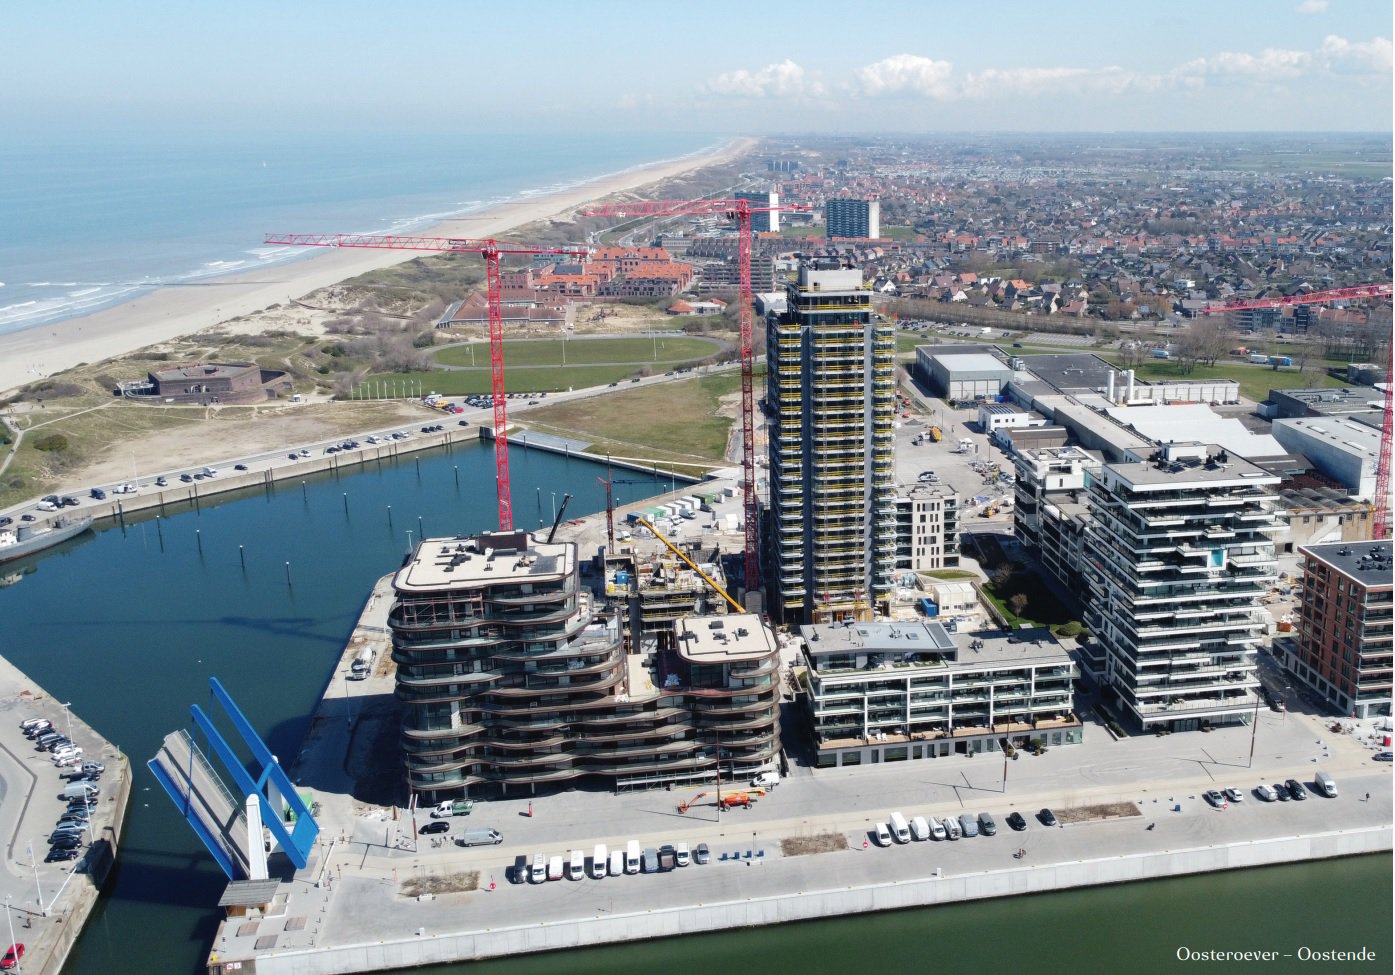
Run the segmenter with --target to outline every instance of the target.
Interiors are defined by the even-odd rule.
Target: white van
[[[930,839],[931,833],[929,826],[925,818],[921,816],[915,816],[910,821],[910,827],[912,838],[917,841],[925,841]]]
[[[591,865],[591,875],[593,879],[601,879],[606,877],[608,856],[605,844],[597,844],[593,850]]]
[[[953,841],[961,838],[962,832],[959,821],[951,815],[946,817],[944,821],[944,826],[949,840]]]
[[[624,868],[626,874],[636,874],[640,872],[641,856],[641,850],[637,841],[632,840],[627,843],[625,854],[625,863]]]
[[[1332,777],[1326,771],[1318,771],[1315,777],[1315,784],[1320,792],[1325,796],[1331,798],[1337,797],[1338,793],[1336,784]]]
[[[911,837],[909,826],[904,816],[899,811],[891,813],[889,824],[893,837],[897,843],[910,843]]]
[[[886,824],[881,822],[874,823],[876,844],[880,846],[887,847],[892,844],[891,833]]]
[[[584,879],[586,875],[585,862],[585,856],[583,851],[579,849],[575,849],[570,852],[569,862],[567,869],[567,878],[574,881]]]
[[[551,881],[563,879],[564,873],[564,858],[560,855],[555,855],[549,858],[547,866],[547,879]]]
[[[621,876],[625,871],[625,853],[618,849],[610,852],[608,870],[610,876]]]
[[[947,839],[947,832],[943,824],[932,815],[928,820],[932,838],[937,841],[941,841]]]

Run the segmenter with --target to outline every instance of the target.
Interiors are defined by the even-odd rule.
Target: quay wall
[[[218,495],[243,490],[261,488],[269,491],[278,482],[308,478],[325,474],[352,474],[372,464],[395,463],[412,454],[443,447],[448,453],[455,445],[476,441],[493,444],[493,431],[484,425],[468,428],[447,429],[435,434],[414,433],[411,439],[374,445],[366,444],[356,450],[327,455],[321,453],[292,463],[287,456],[267,469],[239,472],[231,469],[236,459],[216,463],[219,472],[214,478],[185,483],[168,474],[171,483],[163,489],[145,485],[139,494],[113,495],[102,501],[84,500],[80,513],[91,515],[95,523],[153,511],[162,512],[169,505],[197,504]],[[525,430],[509,436],[510,447],[541,450],[601,463],[607,462],[605,457],[573,449],[566,445],[531,440]],[[611,463],[616,467],[692,484],[701,479],[661,468],[616,460]]]
[[[409,936],[397,941],[261,955],[256,960],[257,975],[328,975],[379,971],[731,929],[1034,893],[1391,851],[1393,831],[1387,826],[1077,861],[1023,865],[1008,869],[816,891],[792,891],[776,896],[612,915],[603,914],[559,922],[528,924],[499,929],[426,936]]]

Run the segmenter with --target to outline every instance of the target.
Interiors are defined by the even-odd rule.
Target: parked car
[[[1006,816],[1006,821],[1011,829],[1015,831],[1025,831],[1027,828],[1027,822],[1020,812],[1015,811]]]
[[[420,828],[419,833],[423,834],[448,833],[451,827],[450,822],[443,820],[436,820],[427,823]]]
[[[80,855],[79,850],[75,848],[60,848],[56,847],[51,849],[45,857],[44,863],[62,862],[74,860]]]
[[[1289,779],[1284,782],[1292,799],[1297,801],[1301,801],[1307,799],[1307,791],[1303,784],[1295,779]]]
[[[1379,762],[1392,762],[1392,757],[1395,753],[1388,751],[1377,752],[1373,757],[1373,760]]]
[[[702,865],[708,863],[710,859],[710,851],[707,843],[699,843],[696,848],[694,854],[694,859],[697,864]]]
[[[1273,788],[1266,784],[1262,783],[1253,790],[1256,796],[1263,802],[1273,802],[1277,800],[1277,795]]]
[[[874,831],[875,840],[878,846],[888,847],[892,845],[892,839],[890,831],[884,822],[879,822],[875,824]]]
[[[1287,786],[1283,783],[1275,782],[1272,787],[1276,794],[1276,798],[1281,802],[1287,802],[1291,799]]]
[[[1219,790],[1207,790],[1204,795],[1205,800],[1214,807],[1218,809],[1224,808],[1226,804],[1226,799]]]
[[[1057,819],[1049,808],[1044,808],[1038,813],[1038,818],[1044,826],[1053,827],[1058,825]]]
[[[1235,788],[1226,788],[1222,792],[1229,802],[1238,803],[1243,802],[1244,796],[1240,790]]]
[[[13,970],[17,968],[20,960],[24,957],[25,951],[25,943],[12,943],[2,958],[0,958],[0,970]]]

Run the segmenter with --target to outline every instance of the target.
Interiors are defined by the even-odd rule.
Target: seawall
[[[355,450],[329,454],[318,453],[294,462],[287,457],[267,468],[242,472],[232,470],[236,457],[217,463],[218,476],[189,483],[178,481],[177,472],[167,475],[171,483],[163,489],[145,485],[138,494],[110,495],[104,500],[86,500],[79,511],[92,516],[95,523],[188,504],[196,506],[219,495],[250,489],[271,490],[278,482],[303,480],[322,475],[353,474],[369,466],[395,463],[420,452],[440,448],[449,453],[457,445],[475,442],[493,443],[492,430],[485,426],[450,429],[434,434],[413,434],[411,439],[374,445],[366,444]],[[509,436],[510,447],[541,450],[604,464],[608,458],[586,452],[566,441],[522,430]],[[701,479],[657,467],[615,460],[612,466],[685,483],[695,483]]]
[[[1037,864],[965,874],[842,888],[790,892],[780,895],[616,914],[599,914],[573,919],[367,944],[321,947],[311,951],[258,956],[255,963],[258,975],[322,975],[379,971],[748,927],[1071,889],[1295,862],[1391,851],[1391,828],[1380,827],[1058,863]]]

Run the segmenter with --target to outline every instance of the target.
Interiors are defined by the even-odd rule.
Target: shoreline
[[[343,250],[324,251],[290,262],[203,281],[196,286],[170,285],[90,314],[0,334],[0,395],[81,364],[100,362],[221,324],[228,320],[289,301],[363,273],[409,261],[420,254],[407,251]],[[628,191],[734,158],[757,144],[754,138],[740,136],[709,152],[644,164],[557,189],[514,198],[424,226],[417,231],[420,235],[468,238],[500,237],[522,225],[559,216],[608,195]]]

